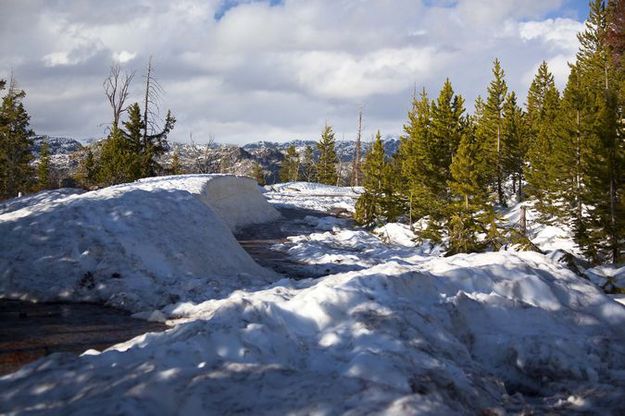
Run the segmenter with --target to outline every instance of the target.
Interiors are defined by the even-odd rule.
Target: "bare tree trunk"
[[[352,180],[352,186],[360,186],[360,175],[361,153],[361,146],[362,124],[362,119],[363,113],[361,108],[359,112],[358,130],[357,133],[356,144],[355,155],[353,163]]]
[[[501,159],[501,130],[498,124],[497,131],[497,185],[498,201],[500,205],[503,205],[504,201],[503,191],[502,184]]]
[[[523,235],[527,235],[527,223],[526,210],[526,206],[522,205],[520,209],[520,221],[519,219],[520,230]]]
[[[147,142],[148,127],[149,105],[149,101],[151,88],[150,84],[151,82],[152,62],[152,58],[150,55],[148,62],[146,74],[146,82],[144,102],[144,113],[143,118],[145,123],[143,137],[143,145],[145,149]]]
[[[124,106],[128,95],[128,91],[131,81],[134,76],[134,72],[130,73],[122,72],[121,67],[117,64],[113,64],[110,69],[109,75],[103,83],[104,90],[113,112],[113,128],[117,128],[122,114],[126,109]]]

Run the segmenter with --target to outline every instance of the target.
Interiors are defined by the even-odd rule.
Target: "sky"
[[[26,94],[25,104],[35,133],[84,139],[104,136],[112,118],[102,85],[112,63],[119,63],[127,72],[137,71],[131,89],[130,102],[141,101],[145,68],[150,55],[162,89],[161,110],[170,109],[178,121],[170,137],[171,141],[203,143],[211,139],[223,143],[241,144],[261,140],[317,139],[325,122],[333,126],[338,140],[355,138],[359,108],[363,109],[365,139],[379,129],[383,135],[401,135],[414,89],[426,88],[431,97],[436,97],[445,79],[450,78],[456,92],[465,97],[469,112],[477,95],[485,95],[494,57],[501,59],[508,84],[523,100],[539,63],[546,59],[561,89],[578,46],[576,37],[588,12],[587,0],[121,0],[1,0],[0,5],[0,78],[14,77]]]

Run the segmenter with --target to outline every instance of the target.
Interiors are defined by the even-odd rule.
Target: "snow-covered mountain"
[[[47,142],[49,149],[51,155],[58,155],[62,154],[67,155],[82,150],[84,146],[76,139],[64,137],[55,137],[44,135],[40,136],[35,136],[33,139],[33,154],[38,158],[43,142]]]
[[[317,157],[316,140],[293,140],[286,142],[258,141],[240,146],[225,144],[194,144],[171,142],[169,151],[161,157],[161,162],[165,167],[170,166],[174,153],[177,152],[184,173],[224,173],[253,176],[254,169],[257,164],[261,166],[264,172],[268,183],[274,183],[278,181],[280,167],[287,149],[293,145],[301,155],[307,146],[311,146]],[[78,166],[81,154],[90,144],[84,145],[78,140],[71,138],[44,136],[36,136],[33,141],[33,154],[37,160],[44,139],[48,144],[51,157],[51,165],[59,177],[72,176]],[[342,166],[340,170],[346,178],[349,177],[350,166],[355,154],[355,141],[351,140],[336,141],[336,149],[339,160]],[[397,151],[400,141],[395,137],[387,137],[384,142],[386,154],[390,156]],[[371,142],[365,141],[363,145],[363,155],[367,152]]]

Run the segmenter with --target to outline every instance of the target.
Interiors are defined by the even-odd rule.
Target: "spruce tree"
[[[506,97],[508,92],[508,88],[504,78],[505,74],[498,59],[495,59],[492,70],[493,78],[487,90],[488,94],[480,116],[477,133],[478,139],[485,144],[483,147],[490,162],[489,186],[496,192],[499,205],[506,206],[505,196],[503,187],[505,180],[504,162],[506,151],[504,147],[503,136],[504,106]]]
[[[284,159],[282,163],[279,175],[280,181],[285,182],[290,182],[297,181],[299,176],[299,156],[297,151],[294,145],[290,145],[287,149]]]
[[[33,184],[33,171],[30,165],[32,159],[31,148],[32,144],[31,139],[34,133],[29,126],[30,117],[26,111],[22,102],[25,96],[25,92],[17,89],[15,81],[11,80],[8,90],[2,99],[2,104],[0,108],[0,199],[15,197],[20,192],[28,192]],[[0,86],[4,87],[5,83],[1,81]]]
[[[319,159],[317,163],[317,180],[319,183],[331,185],[337,185],[338,178],[337,169],[338,159],[335,148],[335,135],[332,129],[332,127],[326,124],[322,132],[321,139],[317,144],[317,148],[319,152]]]
[[[39,163],[37,167],[37,178],[38,186],[39,190],[47,189],[50,185],[50,155],[49,146],[46,140],[44,140],[41,145],[39,156]]]

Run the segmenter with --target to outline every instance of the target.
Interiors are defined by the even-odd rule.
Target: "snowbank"
[[[92,408],[102,414],[204,413],[301,414],[377,413],[390,414],[510,414],[586,411],[597,414],[617,414],[623,410],[622,393],[625,388],[625,308],[603,295],[596,287],[537,253],[491,253],[431,259],[412,266],[391,262],[361,271],[339,274],[322,279],[296,282],[282,280],[269,289],[253,292],[237,291],[226,299],[208,301],[198,305],[181,305],[168,311],[174,317],[194,319],[162,334],[148,334],[102,353],[92,351],[80,358],[56,353],[0,380],[0,412],[24,413],[32,410],[70,414]]]
[[[236,288],[263,285],[274,278],[274,273],[258,266],[239,245],[231,233],[231,228],[272,218],[278,213],[264,201],[251,180],[233,177],[192,176],[157,178],[80,194],[62,191],[43,192],[24,201],[18,199],[4,204],[5,210],[0,216],[0,297],[42,300],[85,300],[103,302],[132,311],[158,308],[182,300],[203,300],[227,295]],[[256,209],[249,213],[249,206]]]
[[[301,208],[324,212],[332,212],[336,213],[341,211],[354,212],[357,199],[363,191],[363,187],[340,187],[316,183],[300,182],[289,182],[278,184],[265,186],[266,191],[264,194],[270,203],[278,206],[296,208]]]
[[[212,174],[213,175],[183,175],[141,179],[136,184],[143,189],[167,189],[184,190],[192,194],[209,206],[225,221],[232,230],[236,230],[247,225],[268,222],[276,219],[281,215],[267,201],[258,190],[256,181],[248,177]]]

